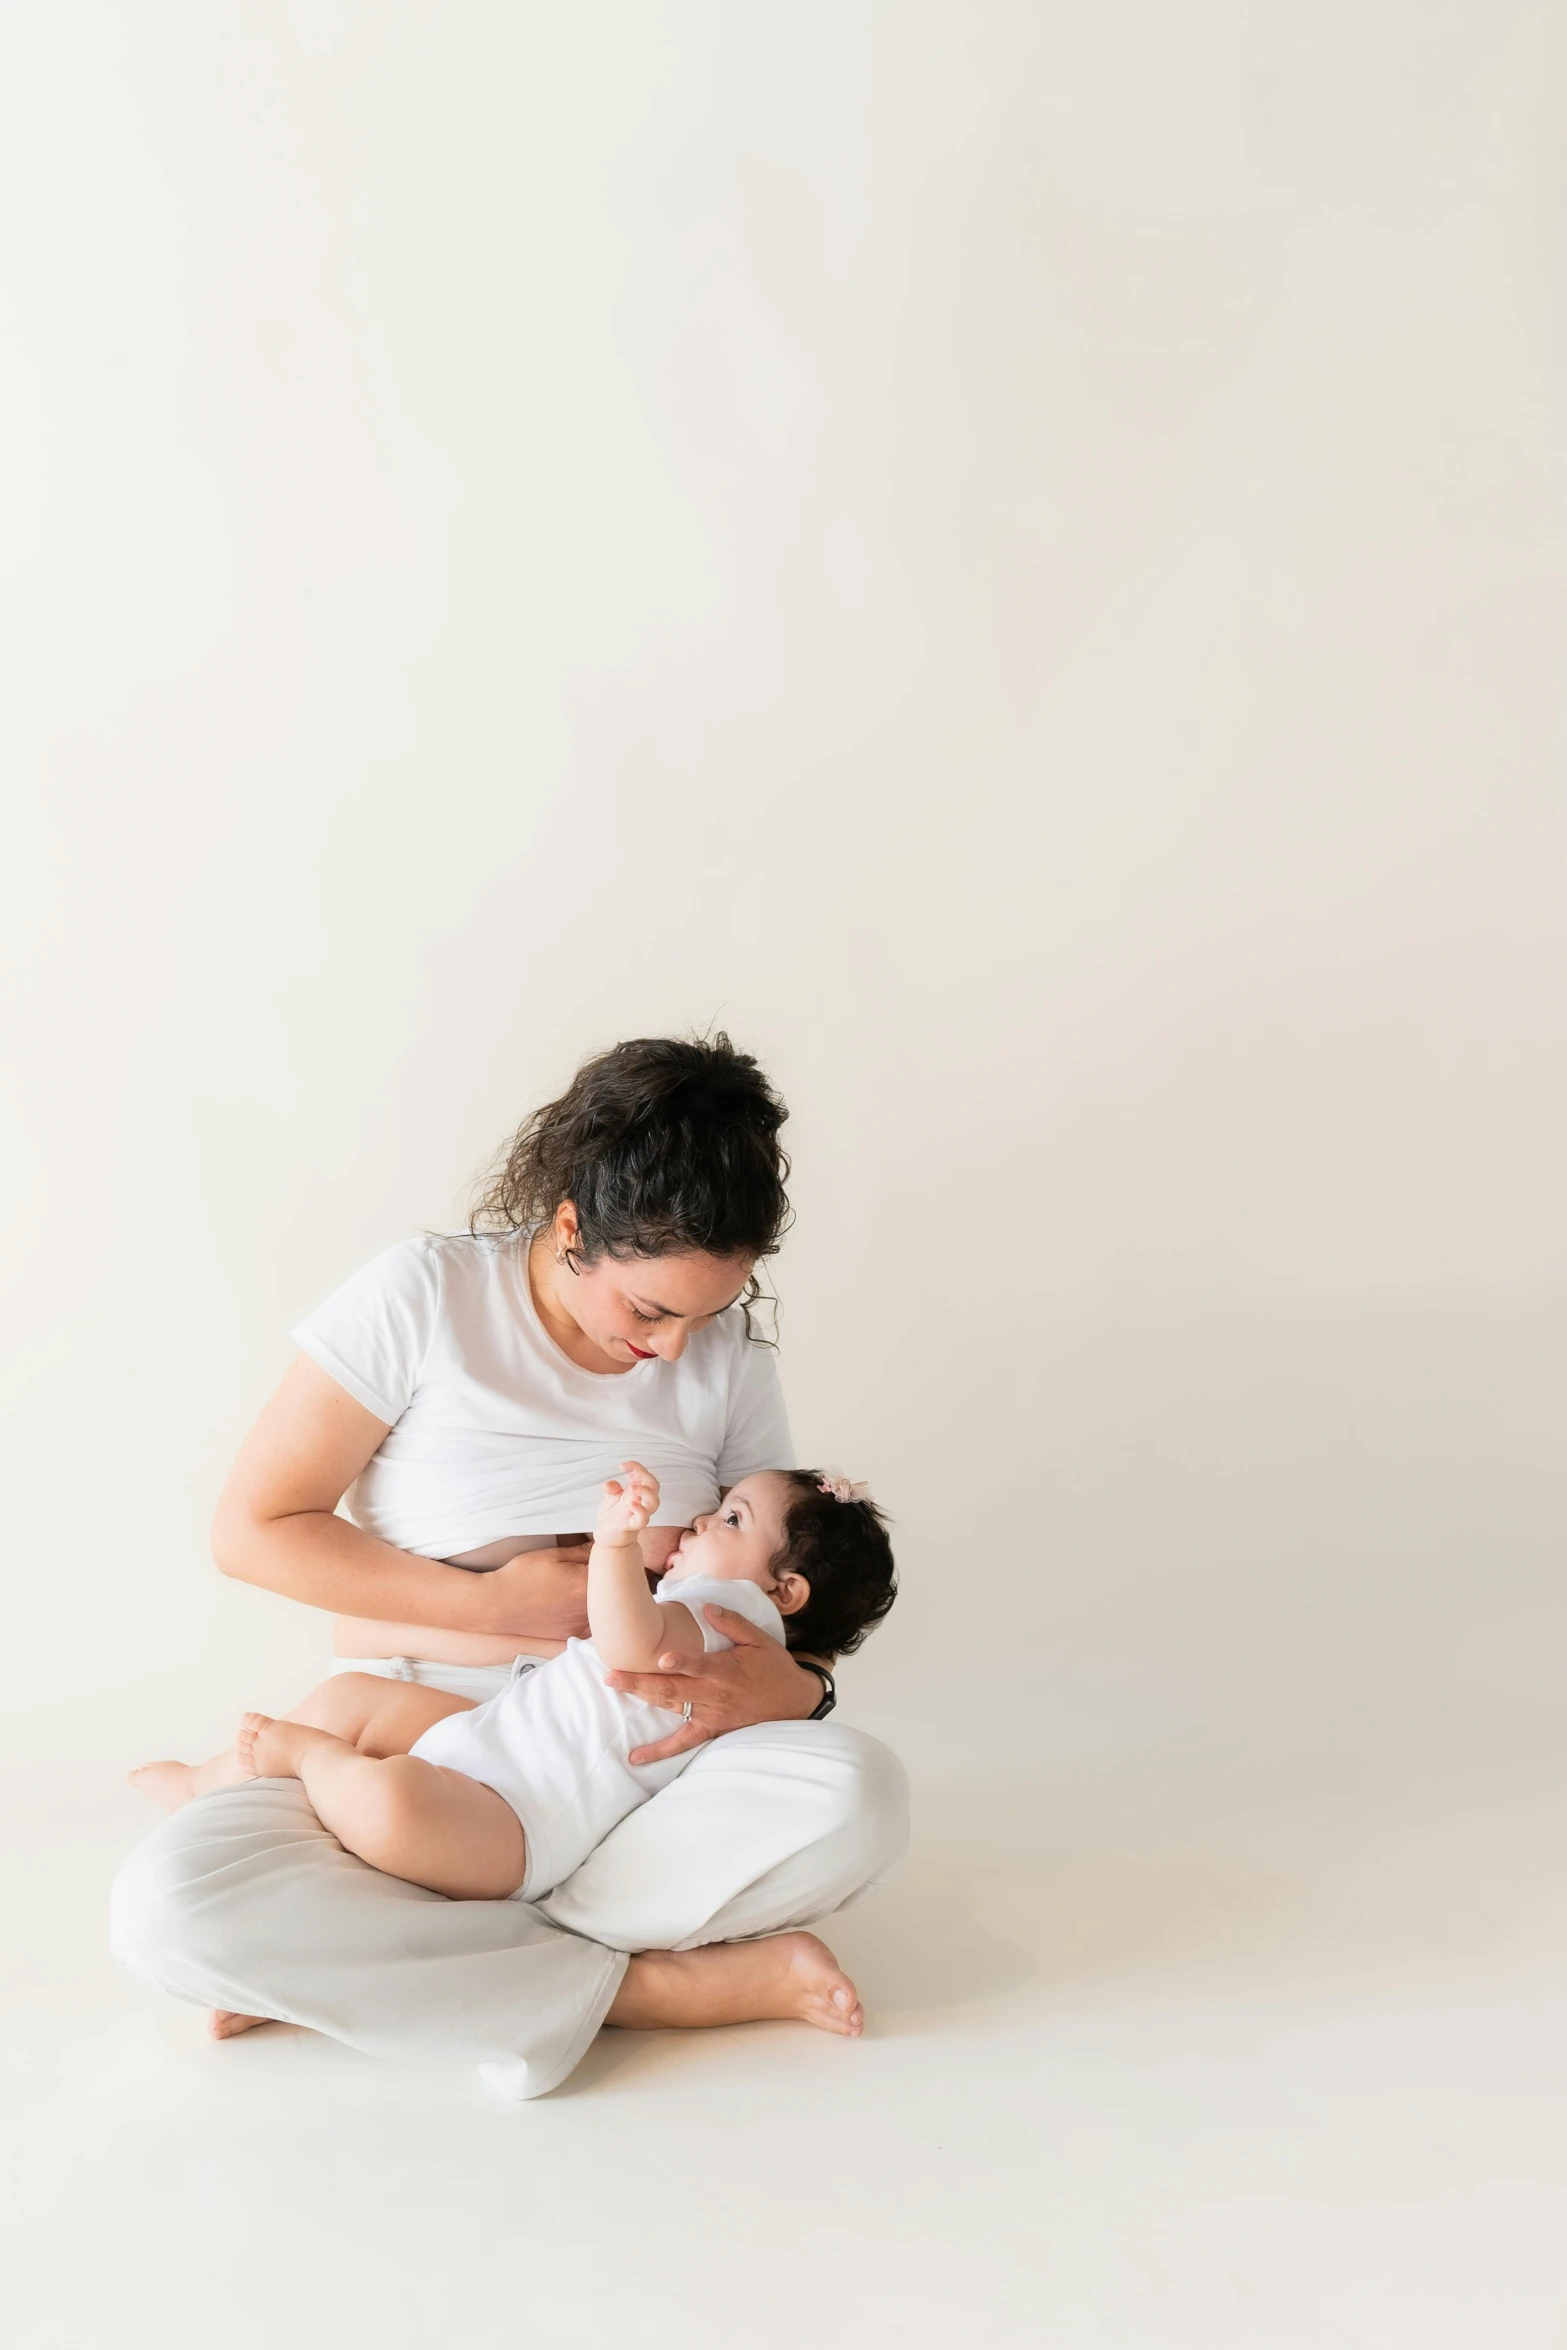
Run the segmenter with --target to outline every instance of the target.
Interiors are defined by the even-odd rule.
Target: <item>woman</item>
[[[684,1523],[749,1470],[794,1462],[773,1355],[750,1331],[756,1267],[787,1226],[782,1107],[755,1063],[721,1035],[709,1043],[636,1040],[584,1064],[566,1094],[523,1124],[466,1235],[424,1238],[385,1252],[299,1328],[300,1354],[244,1445],[216,1512],[213,1549],[223,1571],[335,1613],[340,1662],[482,1698],[504,1685],[515,1660],[585,1631],[582,1536],[601,1480],[634,1454],[663,1480],[669,1521],[645,1535],[647,1564],[660,1565]],[[854,1989],[805,1925],[864,1892],[902,1856],[907,1785],[887,1750],[830,1720],[832,1679],[725,1613],[732,1646],[675,1672],[619,1676],[621,1685],[687,1717],[648,1757],[703,1744],[687,1771],[630,1817],[543,1904],[452,1902],[364,1867],[320,1827],[296,1783],[261,1781],[187,1805],[130,1856],[114,1889],[115,1952],[169,1990],[212,2007],[219,2036],[269,2017],[311,2025],[374,2054],[469,2057],[507,2094],[537,2096],[566,2076],[603,2023],[649,2029],[796,2015],[857,2031]]]

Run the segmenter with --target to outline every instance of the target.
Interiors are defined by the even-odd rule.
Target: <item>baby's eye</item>
[[[723,1522],[727,1525],[738,1526],[740,1522],[737,1509],[725,1513]]]

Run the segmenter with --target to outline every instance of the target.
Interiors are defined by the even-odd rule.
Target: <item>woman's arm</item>
[[[336,1505],[389,1433],[388,1425],[360,1405],[306,1355],[297,1358],[246,1439],[220,1497],[211,1532],[214,1558],[223,1573],[321,1609],[348,1616],[526,1638],[564,1639],[583,1632],[585,1621],[580,1568],[565,1569],[558,1552],[527,1553],[492,1573],[475,1574],[389,1546],[334,1514]]]
[[[823,1698],[821,1678],[797,1665],[787,1651],[748,1618],[712,1604],[703,1610],[711,1623],[733,1642],[731,1649],[683,1658],[666,1646],[654,1671],[614,1670],[605,1675],[609,1686],[675,1712],[690,1704],[692,1718],[666,1740],[633,1751],[628,1759],[638,1765],[680,1753],[729,1731],[759,1723],[810,1718]]]

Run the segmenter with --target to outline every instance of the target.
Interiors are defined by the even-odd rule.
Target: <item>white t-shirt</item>
[[[554,1535],[592,1528],[605,1482],[627,1457],[641,1460],[661,1480],[660,1524],[683,1525],[714,1506],[722,1489],[757,1469],[795,1465],[776,1361],[772,1349],[748,1340],[738,1306],[694,1334],[678,1362],[651,1360],[620,1374],[596,1374],[571,1363],[538,1319],[527,1278],[527,1235],[495,1237],[464,1234],[412,1238],[385,1251],[340,1288],[292,1333],[303,1351],[391,1430],[346,1497],[350,1515],[364,1530],[402,1549],[443,1559],[510,1535]]]
[[[517,1814],[527,1838],[526,1872],[517,1897],[535,1901],[569,1876],[622,1819],[679,1775],[697,1750],[633,1768],[627,1759],[634,1747],[659,1741],[679,1725],[679,1715],[609,1689],[593,1642],[571,1639],[558,1657],[535,1665],[523,1658],[511,1685],[476,1709],[447,1716],[421,1735],[410,1751],[418,1758],[456,1770],[496,1790]],[[702,1613],[706,1602],[730,1608],[784,1645],[784,1621],[770,1597],[748,1581],[693,1576],[662,1582],[655,1596],[663,1604],[678,1601],[694,1616],[708,1653],[732,1644]]]

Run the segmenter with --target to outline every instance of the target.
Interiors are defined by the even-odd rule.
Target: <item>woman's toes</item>
[[[863,2009],[851,1985],[844,1985],[833,1991],[831,2004],[835,2014],[835,2026],[850,2036],[859,2036],[863,2028]]]
[[[789,1965],[798,1996],[797,2014],[815,2026],[846,2036],[858,2036],[863,2026],[863,2014],[855,1986],[839,1967],[830,1950],[816,1936],[802,1932],[790,1938]]]
[[[845,2037],[858,2037],[858,2027],[852,2016],[830,2006],[812,2005],[802,2011],[803,2019],[811,2023],[817,2028]]]

